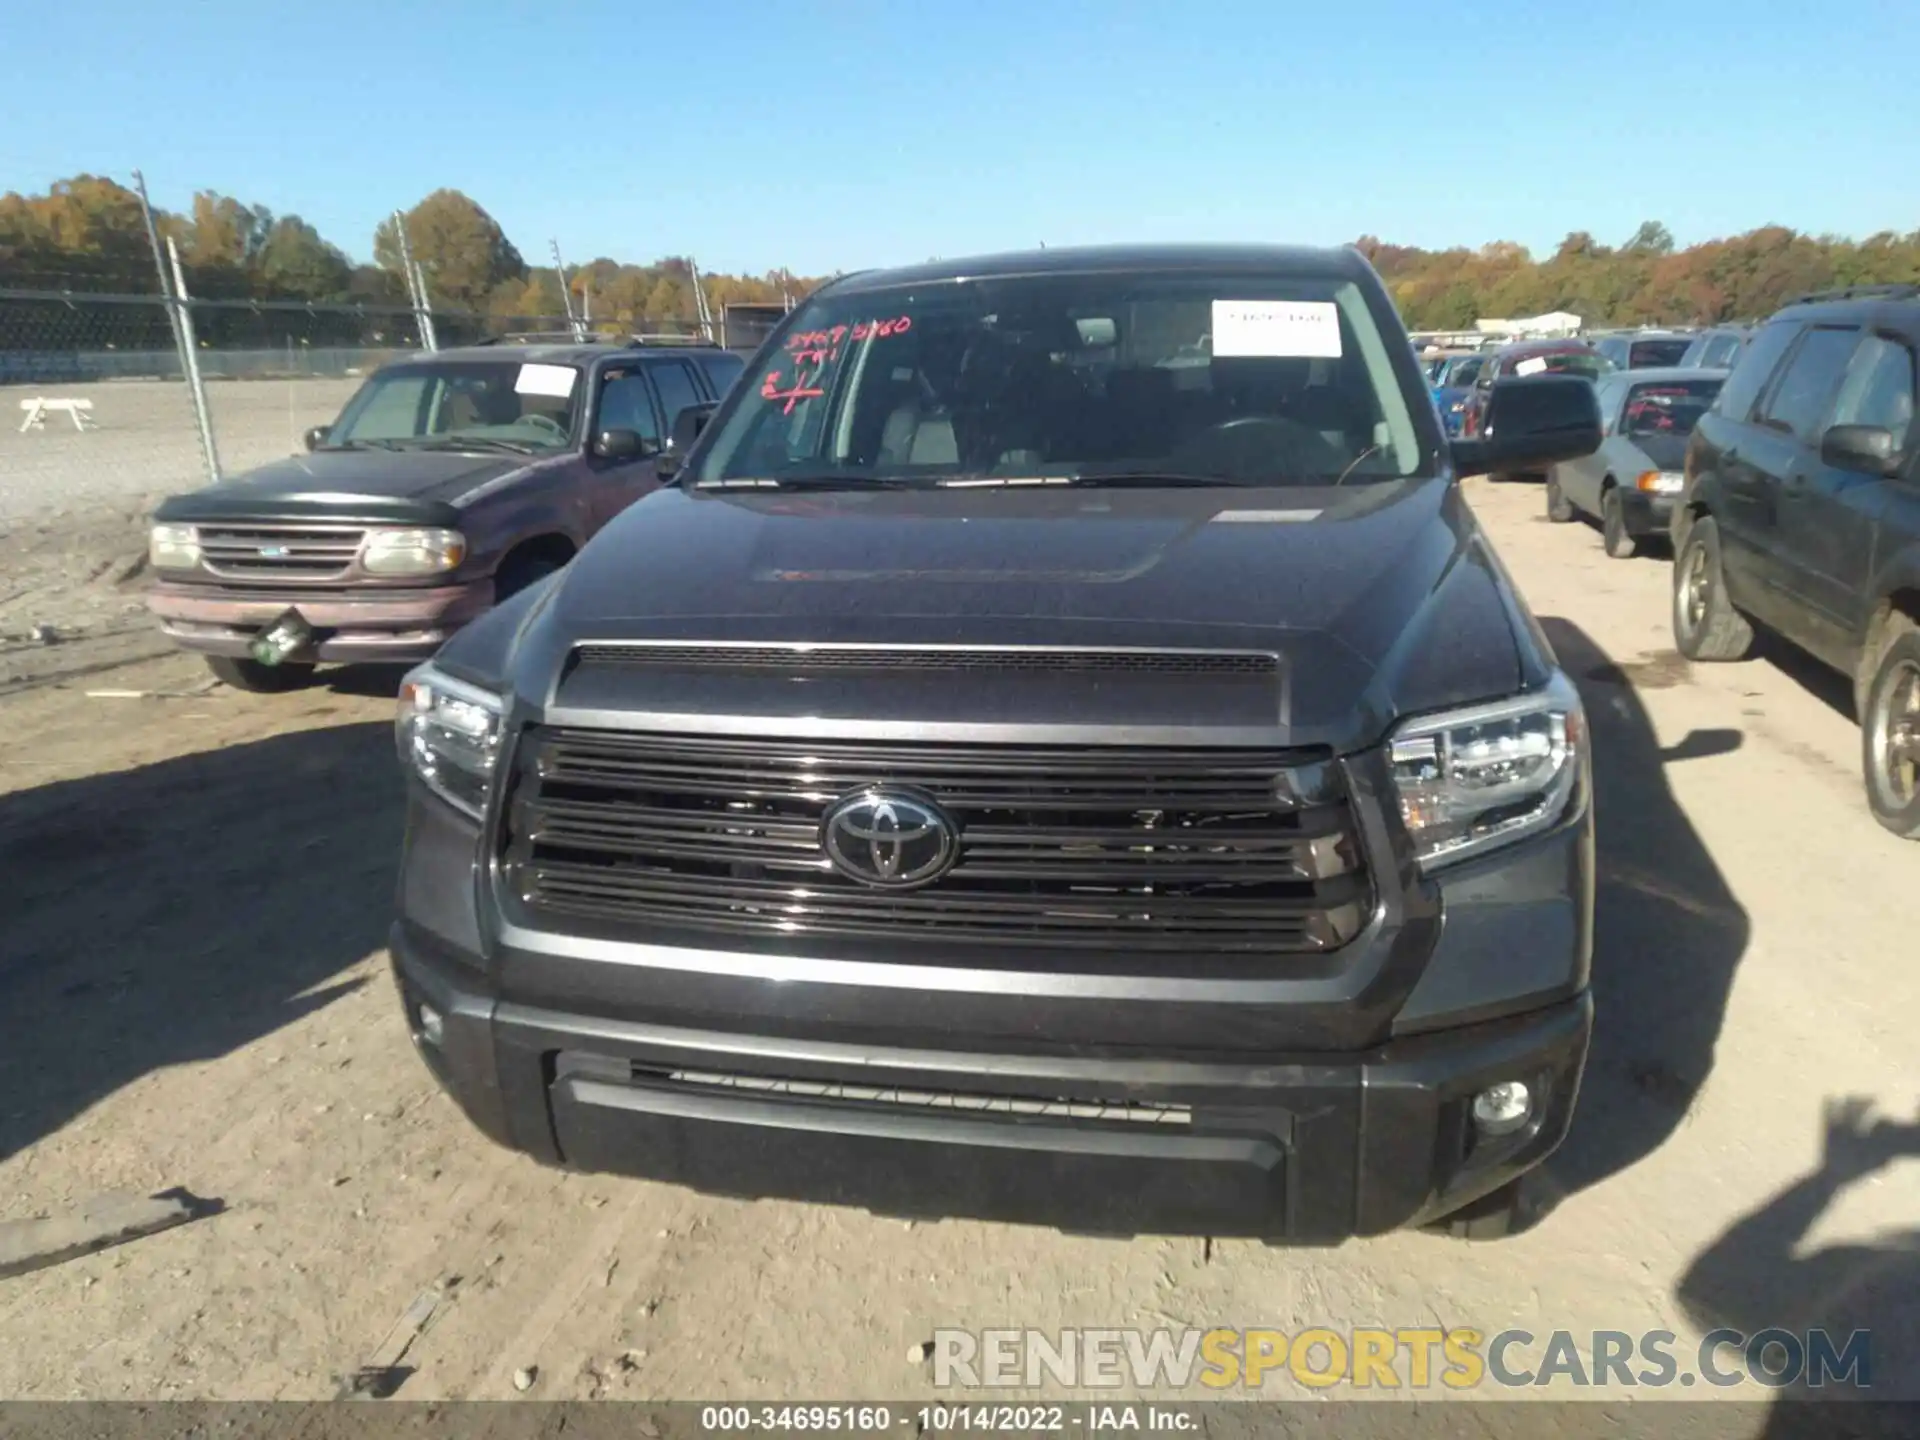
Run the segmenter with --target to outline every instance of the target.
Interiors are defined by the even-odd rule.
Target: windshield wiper
[[[448,436],[417,442],[412,448],[427,450],[455,450],[502,451],[519,454],[537,454],[540,447],[521,441],[516,441],[498,437],[470,437]]]
[[[989,479],[960,482],[969,485],[990,485],[1000,483],[1017,486],[1032,485],[1058,485],[1089,488],[1107,487],[1156,488],[1204,488],[1256,486],[1270,482],[1244,479],[1222,475],[1167,471],[1130,471],[1092,472],[1062,476],[1018,477],[1002,482]]]
[[[802,473],[765,477],[731,477],[702,480],[695,483],[696,489],[771,489],[823,491],[832,490],[865,490],[869,489],[900,490],[927,488],[927,482],[902,477],[823,473]]]
[[[332,451],[347,451],[368,449],[399,450],[410,448],[407,442],[394,439],[349,439],[338,442],[331,442],[315,447],[319,450]]]

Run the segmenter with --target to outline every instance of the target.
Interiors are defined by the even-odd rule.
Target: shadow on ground
[[[1564,1195],[1604,1181],[1648,1156],[1676,1132],[1710,1072],[1737,968],[1749,945],[1750,921],[1669,787],[1668,767],[1739,748],[1743,737],[1738,730],[1697,730],[1662,749],[1641,697],[1641,690],[1678,682],[1661,669],[1617,665],[1580,628],[1562,618],[1541,622],[1564,667],[1580,686],[1592,734],[1598,858],[1593,975],[1595,1034],[1572,1131],[1544,1171],[1543,1198]]]
[[[1851,680],[1779,636],[1756,626],[1754,657],[1765,661],[1848,721],[1857,723]]]
[[[384,944],[401,830],[403,793],[388,725],[367,723],[306,731],[0,796],[0,862],[7,898],[0,938],[0,1158],[48,1135],[100,1099],[155,1069],[222,1056],[320,1007],[364,982],[333,978]]]
[[[1690,1320],[1704,1331],[1722,1327],[1750,1338],[1776,1327],[1795,1338],[1776,1347],[1768,1364],[1795,1384],[1784,1386],[1764,1435],[1920,1434],[1920,1407],[1886,1414],[1857,1405],[1806,1407],[1808,1400],[1860,1400],[1863,1381],[1874,1399],[1920,1402],[1920,1227],[1872,1241],[1838,1242],[1807,1251],[1803,1246],[1812,1227],[1848,1187],[1867,1181],[1897,1161],[1920,1159],[1920,1122],[1876,1118],[1864,1099],[1831,1100],[1826,1107],[1822,1160],[1817,1169],[1737,1222],[1696,1258],[1680,1282],[1677,1295]],[[1812,1354],[1819,1347],[1840,1361],[1821,1365]],[[1725,1352],[1722,1369],[1738,1366],[1738,1349]],[[1858,1358],[1862,1369],[1851,1371],[1845,1361]],[[1825,1343],[1807,1336],[1824,1330]],[[1797,1361],[1791,1345],[1803,1346]]]

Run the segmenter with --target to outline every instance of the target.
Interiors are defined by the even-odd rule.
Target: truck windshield
[[[327,434],[327,448],[503,448],[533,452],[564,449],[571,441],[581,387],[577,366],[503,361],[412,362],[379,371],[354,395]]]
[[[1432,408],[1423,390],[1415,407],[1406,397],[1421,375],[1390,314],[1378,317],[1357,285],[1332,278],[1135,272],[1063,274],[963,280],[825,294],[805,304],[778,345],[764,350],[737,385],[738,398],[690,478],[695,485],[805,477],[935,484],[974,478],[1169,478],[1186,483],[1301,484],[1392,479],[1430,473],[1438,442],[1415,418]]]

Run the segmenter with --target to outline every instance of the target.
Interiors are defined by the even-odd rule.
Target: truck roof
[[[1274,273],[1332,279],[1359,279],[1370,273],[1367,261],[1352,247],[1209,244],[1141,244],[1041,249],[930,261],[920,265],[855,272],[826,287],[840,293],[856,293],[921,283],[1030,275],[1141,271],[1173,272],[1184,271]]]

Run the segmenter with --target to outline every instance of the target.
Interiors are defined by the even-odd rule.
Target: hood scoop
[[[938,674],[1016,672],[1097,676],[1214,677],[1277,677],[1279,656],[1268,652],[1130,648],[852,645],[836,644],[727,644],[723,643],[589,642],[575,648],[569,667],[653,668],[681,671],[694,670],[801,677],[832,674]]]
[[[735,733],[830,733],[850,723],[858,730],[912,735],[935,729],[952,738],[1025,740],[1031,726],[1062,740],[1069,731],[1133,731],[1134,743],[1255,743],[1287,725],[1289,665],[1279,654],[1253,650],[937,645],[682,642],[598,640],[577,643],[562,666],[549,715],[558,723],[652,727],[673,723],[709,730],[720,716]]]

